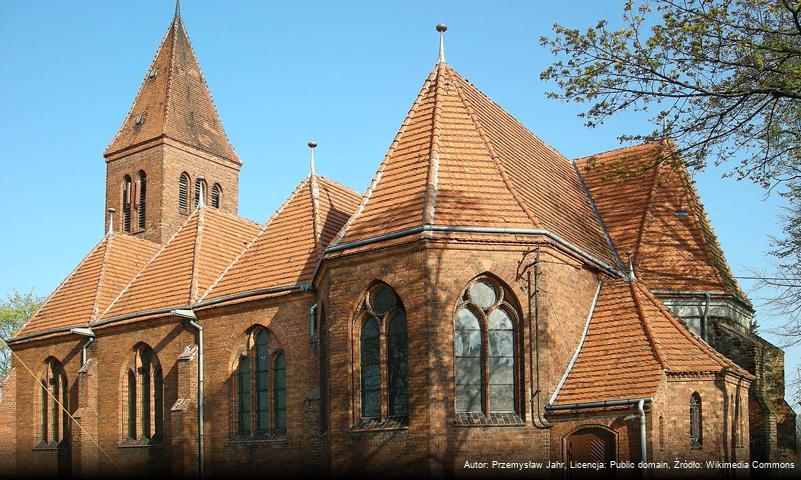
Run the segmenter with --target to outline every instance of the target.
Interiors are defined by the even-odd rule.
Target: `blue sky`
[[[318,140],[317,171],[363,192],[436,58],[436,23],[447,22],[446,48],[448,63],[564,155],[574,158],[618,147],[617,135],[650,129],[642,117],[628,113],[600,128],[587,129],[576,116],[581,107],[548,100],[538,74],[553,60],[537,40],[557,23],[586,28],[600,18],[618,19],[624,2],[573,1],[569,9],[556,2],[504,1],[286,2],[183,0],[183,18],[228,135],[244,163],[240,186],[240,214],[263,223],[308,172],[306,141]],[[5,227],[0,239],[0,297],[14,289],[47,295],[103,235],[104,167],[102,153],[122,123],[171,18],[174,6],[171,0],[53,2],[0,0],[0,140],[4,173],[0,178],[0,220]],[[695,174],[700,194],[736,275],[749,275],[748,268],[764,268],[769,235],[778,235],[782,201],[775,195],[767,199],[757,186],[720,177],[726,167]],[[801,349],[787,350],[788,374],[798,369]],[[764,332],[779,322],[762,314],[759,319]],[[765,332],[767,338],[778,344],[782,339]],[[753,284],[741,281],[747,291]]]

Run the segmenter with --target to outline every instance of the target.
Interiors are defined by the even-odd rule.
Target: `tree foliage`
[[[42,300],[30,292],[23,294],[13,290],[0,305],[0,338],[6,339],[12,336],[36,311],[39,307]],[[4,342],[0,342],[0,379],[3,379],[10,368],[11,364],[11,353],[6,346]]]
[[[777,273],[766,277],[762,284],[781,292],[771,302],[776,311],[789,317],[783,333],[801,342],[801,0],[642,0],[625,2],[620,28],[612,28],[606,19],[583,31],[555,24],[553,38],[543,37],[541,41],[558,59],[540,75],[542,79],[555,82],[558,89],[548,94],[552,98],[588,105],[582,115],[587,126],[594,127],[624,111],[648,112],[653,123],[642,132],[626,132],[619,140],[645,142],[670,137],[678,145],[672,155],[657,159],[655,163],[683,161],[691,167],[702,168],[710,161],[719,164],[728,162],[727,175],[749,179],[771,191],[777,188],[789,204],[782,237],[773,240],[772,254],[777,261]]]

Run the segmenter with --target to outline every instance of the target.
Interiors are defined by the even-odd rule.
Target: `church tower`
[[[116,210],[113,219],[113,231],[129,233],[158,243],[167,241],[201,200],[209,207],[236,214],[238,206],[238,178],[242,164],[227,138],[181,18],[179,4],[176,3],[175,14],[122,126],[104,153],[107,166],[106,183],[106,208]],[[106,226],[109,219],[106,212]]]

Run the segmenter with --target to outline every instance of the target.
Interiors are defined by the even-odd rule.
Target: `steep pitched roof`
[[[678,321],[669,310],[640,283],[615,280],[603,285],[583,341],[579,346],[574,362],[556,395],[554,405],[653,397],[664,373],[717,373],[727,370],[750,379],[750,374],[717,352]]]
[[[359,209],[335,242],[339,245],[424,225],[529,228],[548,229],[595,256],[607,260],[612,258],[609,245],[570,162],[540,140],[446,64],[440,63],[429,75],[382,163]]]
[[[131,108],[120,129],[105,152],[106,156],[159,137],[167,137],[193,147],[239,163],[239,159],[228,140],[180,16],[176,15],[166,33]]]
[[[653,289],[684,291],[718,291],[732,293],[747,301],[730,269],[689,174],[684,167],[675,168],[670,162],[659,163],[669,154],[670,143],[656,142],[612,151],[577,160],[576,164],[581,173],[612,240],[620,253],[632,252],[636,275]]]
[[[73,271],[45,301],[39,309],[16,334],[17,337],[86,324],[95,320],[100,313],[104,311],[116,296],[133,277],[158,250],[158,244],[123,234],[115,234],[103,238],[78,265]]]
[[[124,289],[103,314],[101,320],[166,308],[182,307],[194,304],[211,284],[244,247],[252,240],[259,230],[259,225],[239,217],[210,208],[200,208],[195,210],[176,233]]]
[[[311,282],[313,273],[320,260],[321,252],[355,211],[362,197],[358,193],[324,177],[313,176],[302,181],[295,190],[262,229],[252,243],[247,246],[210,288],[202,300],[209,300],[233,294],[283,286],[306,284]]]

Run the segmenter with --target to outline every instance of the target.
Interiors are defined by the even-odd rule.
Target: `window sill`
[[[64,444],[61,442],[51,442],[49,443],[41,442],[36,445],[32,447],[32,451],[37,452],[58,452],[64,449]]]
[[[142,438],[136,439],[128,438],[121,443],[117,448],[129,448],[134,449],[139,448],[146,449],[156,447],[162,447],[161,443],[154,440],[144,437],[140,437]]]
[[[358,423],[353,426],[351,430],[355,432],[382,431],[387,431],[408,430],[408,417],[404,416],[396,416],[384,419],[370,418],[363,419]]]
[[[525,426],[525,422],[514,412],[501,412],[491,413],[488,417],[480,412],[461,412],[456,414],[455,424],[462,427],[513,426]]]

